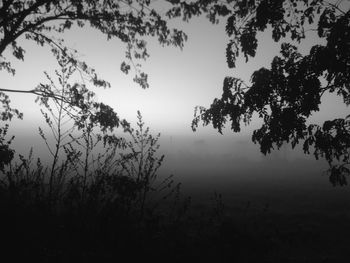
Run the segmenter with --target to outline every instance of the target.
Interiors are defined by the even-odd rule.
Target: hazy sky
[[[95,90],[99,100],[113,107],[120,116],[132,122],[136,120],[136,111],[140,110],[146,123],[154,133],[161,132],[162,151],[168,155],[167,169],[175,173],[185,174],[191,172],[198,174],[219,166],[228,173],[239,168],[243,174],[244,166],[249,166],[251,161],[274,160],[278,163],[281,156],[291,160],[302,156],[299,150],[293,152],[286,148],[280,153],[264,158],[259,152],[258,146],[250,142],[251,133],[261,122],[257,119],[239,134],[233,134],[228,128],[222,136],[210,127],[200,128],[194,134],[190,127],[196,105],[209,106],[213,99],[221,96],[223,80],[225,76],[237,76],[248,82],[252,72],[262,66],[269,66],[272,56],[278,55],[280,43],[274,43],[269,32],[260,35],[257,56],[246,63],[241,57],[235,69],[227,69],[225,51],[227,40],[224,29],[224,23],[213,25],[204,18],[194,19],[188,24],[174,22],[174,24],[184,29],[189,38],[183,50],[172,47],[161,48],[153,39],[148,39],[150,58],[143,64],[143,68],[149,75],[150,89],[143,90],[132,81],[133,73],[126,75],[120,72],[120,63],[124,60],[125,47],[117,40],[106,41],[106,37],[97,31],[87,28],[68,31],[64,36],[67,45],[78,49],[83,59],[96,69],[100,76],[111,83],[111,89]],[[55,61],[47,49],[19,40],[26,50],[24,62],[11,60],[16,70],[15,78],[1,70],[0,75],[2,87],[16,89],[31,89],[41,82],[46,82],[43,71],[52,72],[57,66]],[[25,113],[23,121],[13,121],[12,127],[17,137],[15,146],[27,151],[32,145],[40,151],[45,148],[37,133],[37,128],[42,119],[39,108],[34,102],[35,96],[24,94],[11,94],[12,103]],[[316,121],[336,117],[344,117],[346,108],[338,97],[326,95],[320,112],[312,118]],[[307,52],[311,45],[319,41],[314,34],[303,44],[302,51]],[[246,169],[245,174],[251,171]],[[206,167],[201,166],[205,163]]]

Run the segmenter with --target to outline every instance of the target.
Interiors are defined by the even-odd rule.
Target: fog
[[[294,149],[287,145],[278,150],[273,151],[270,155],[265,156],[260,153],[258,145],[254,145],[248,136],[244,137],[240,140],[231,141],[224,137],[208,137],[204,139],[195,139],[188,137],[177,137],[163,138],[161,150],[165,151],[165,160],[162,170],[163,175],[174,174],[176,180],[182,183],[182,189],[185,195],[193,196],[193,202],[207,204],[213,197],[214,192],[222,195],[223,200],[230,206],[236,207],[245,206],[248,202],[258,210],[268,205],[273,212],[304,212],[321,211],[328,212],[332,211],[343,212],[347,211],[350,207],[347,201],[350,196],[346,187],[334,187],[329,181],[327,173],[328,164],[323,160],[317,160],[311,155],[305,155],[299,146]]]
[[[249,135],[226,134],[222,135],[216,134],[190,133],[186,135],[172,135],[162,134],[159,141],[160,147],[157,152],[158,156],[165,154],[165,158],[158,174],[160,179],[173,175],[176,183],[181,183],[181,192],[183,197],[190,196],[194,206],[207,206],[212,200],[215,193],[221,194],[223,201],[230,207],[245,207],[248,203],[252,209],[262,209],[267,206],[271,211],[280,212],[329,212],[346,213],[350,207],[347,201],[350,196],[347,187],[333,187],[329,180],[327,173],[328,164],[322,159],[317,161],[312,155],[305,155],[302,151],[300,145],[293,149],[288,145],[284,145],[280,150],[275,150],[270,154],[265,156],[259,152],[259,146],[252,143]],[[17,153],[27,156],[31,147],[34,152],[34,157],[39,157],[45,162],[50,160],[50,156],[42,139],[34,132],[27,132],[23,129],[16,133],[16,138],[13,144]]]
[[[161,131],[159,155],[164,154],[165,159],[160,171],[160,176],[174,175],[177,182],[181,182],[183,194],[192,196],[195,202],[207,202],[215,191],[219,193],[231,204],[243,204],[250,201],[260,206],[268,204],[277,209],[305,208],[310,209],[322,205],[332,207],[346,205],[344,195],[348,195],[347,187],[333,187],[325,173],[328,166],[324,160],[316,161],[313,156],[303,154],[300,144],[295,150],[286,145],[266,156],[260,154],[259,147],[251,142],[251,131],[259,127],[259,120],[254,117],[250,126],[243,129],[242,133],[234,134],[227,128],[222,136],[211,127],[201,128],[194,134],[190,128],[194,107],[198,105],[208,106],[215,96],[221,96],[222,82],[225,76],[230,75],[238,76],[248,81],[253,70],[269,63],[272,56],[278,53],[279,44],[271,41],[269,34],[260,37],[259,49],[255,58],[246,63],[240,57],[239,66],[231,72],[227,70],[224,51],[227,41],[223,23],[215,28],[202,18],[186,26],[190,38],[183,51],[172,49],[160,49],[157,43],[150,41],[149,45],[151,56],[143,68],[150,74],[150,89],[143,90],[133,84],[130,76],[125,76],[119,72],[120,61],[124,58],[118,42],[112,41],[106,42],[102,35],[94,31],[96,38],[92,41],[88,30],[76,29],[66,35],[67,42],[79,48],[87,61],[91,63],[104,78],[111,82],[113,88],[96,92],[99,100],[112,106],[120,116],[130,121],[135,120],[136,110],[140,110],[145,118],[146,125],[151,127],[153,135]],[[16,152],[26,156],[32,147],[35,155],[45,161],[51,160],[44,142],[37,133],[39,125],[51,134],[46,125],[41,119],[39,108],[27,94],[11,95],[12,105],[25,113],[24,120],[13,120],[10,124],[9,135],[15,134],[16,138],[13,144]],[[9,87],[32,88],[41,82],[45,82],[43,71],[51,71],[57,67],[51,56],[41,56],[43,49],[34,45],[28,45],[25,63],[14,62],[17,72],[15,78],[1,71],[4,85]],[[310,122],[321,123],[325,120],[343,116],[346,109],[338,96],[324,95],[321,110],[311,117]],[[303,49],[307,50],[313,41],[306,43]],[[208,35],[212,36],[208,42]]]

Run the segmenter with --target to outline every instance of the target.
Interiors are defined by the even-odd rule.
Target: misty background
[[[316,161],[312,155],[304,155],[300,144],[293,150],[288,144],[266,156],[260,153],[259,146],[251,142],[252,131],[262,123],[256,116],[250,126],[243,128],[241,133],[234,133],[227,127],[222,136],[210,126],[200,128],[193,134],[190,125],[193,117],[194,107],[198,105],[209,106],[213,98],[221,96],[222,82],[225,76],[232,75],[239,77],[248,82],[252,72],[262,66],[269,67],[272,57],[278,54],[280,43],[273,43],[269,30],[260,35],[257,56],[247,62],[240,56],[236,69],[230,70],[226,67],[225,51],[227,40],[223,23],[213,26],[204,18],[196,18],[189,25],[178,21],[171,22],[177,27],[184,30],[188,34],[189,38],[183,50],[167,47],[161,48],[153,39],[148,41],[150,57],[143,65],[144,71],[148,73],[150,88],[145,91],[132,82],[133,75],[124,75],[119,69],[124,56],[124,48],[118,40],[106,41],[106,37],[94,30],[85,28],[70,30],[63,35],[67,45],[79,49],[81,58],[94,67],[99,76],[112,84],[110,90],[91,88],[98,95],[98,99],[114,108],[121,118],[125,118],[135,126],[137,109],[141,111],[145,122],[150,128],[153,134],[161,133],[159,155],[164,154],[165,160],[159,173],[165,176],[173,174],[177,182],[182,182],[182,189],[185,195],[191,195],[198,204],[208,202],[214,191],[222,194],[223,200],[234,206],[244,205],[248,202],[259,209],[267,205],[272,209],[280,211],[314,210],[325,209],[345,213],[350,206],[348,201],[350,196],[347,187],[332,187],[325,172],[328,166],[324,160]],[[24,113],[24,120],[13,120],[10,124],[9,134],[15,134],[16,138],[13,145],[16,152],[26,155],[33,146],[34,156],[48,156],[48,152],[38,133],[38,126],[49,132],[40,113],[38,105],[34,103],[35,96],[26,94],[10,94],[12,105]],[[43,48],[23,41],[23,46],[26,51],[24,62],[13,60],[13,67],[17,69],[14,77],[1,70],[0,75],[4,88],[31,89],[41,83],[48,83],[43,72],[53,73],[57,66],[54,58]],[[320,111],[310,119],[310,123],[321,123],[325,120],[343,116],[346,108],[339,97],[325,94]],[[314,41],[308,41],[302,44],[301,52],[306,52],[317,40],[315,32],[309,32]]]

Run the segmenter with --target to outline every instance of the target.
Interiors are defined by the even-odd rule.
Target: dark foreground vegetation
[[[139,196],[143,192],[139,189],[132,192],[122,192],[121,187],[127,187],[134,183],[130,178],[116,176],[114,182],[110,181],[96,191],[97,183],[90,184],[84,200],[81,195],[72,193],[73,189],[67,190],[67,194],[59,200],[54,201],[60,205],[55,205],[45,196],[40,196],[39,188],[45,183],[26,178],[24,173],[13,188],[2,186],[1,191],[1,216],[2,256],[9,258],[12,262],[32,259],[38,262],[109,262],[145,260],[173,262],[191,261],[196,262],[348,262],[349,254],[349,214],[341,213],[330,214],[305,212],[301,213],[275,213],[266,209],[252,209],[248,205],[227,210],[218,195],[213,195],[213,203],[199,209],[191,205],[189,199],[181,199],[177,192],[167,199],[162,200],[157,208],[154,202],[148,200],[142,209]]]
[[[267,206],[252,207],[250,202],[240,205],[224,203],[220,194],[213,194],[209,203],[199,206],[188,197],[182,197],[180,184],[176,184],[172,177],[162,177],[158,172],[163,160],[162,156],[157,156],[158,144],[158,137],[154,137],[145,126],[139,113],[137,130],[129,129],[127,133],[131,138],[128,142],[125,138],[122,145],[103,143],[98,136],[93,136],[88,140],[84,140],[88,134],[84,128],[80,140],[70,140],[60,148],[60,143],[54,144],[51,166],[44,166],[39,159],[35,160],[31,152],[27,158],[20,156],[18,160],[13,159],[9,164],[2,167],[0,194],[1,234],[3,242],[1,255],[18,262],[31,259],[37,262],[109,262],[145,260],[175,262],[347,262],[350,255],[348,248],[350,229],[348,222],[350,214],[344,212],[331,214],[305,211],[275,212]],[[54,147],[64,150],[64,155],[55,154]],[[87,143],[90,142],[90,147],[77,147]],[[46,139],[47,145],[51,143]],[[294,200],[302,202],[306,200]]]

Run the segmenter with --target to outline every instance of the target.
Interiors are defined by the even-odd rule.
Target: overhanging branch
[[[60,95],[51,92],[47,92],[34,89],[30,90],[21,90],[15,89],[17,90],[10,89],[6,89],[0,88],[0,92],[4,92],[19,93],[28,93],[43,97],[46,97],[56,99],[70,104],[70,101],[69,101],[64,97]]]

